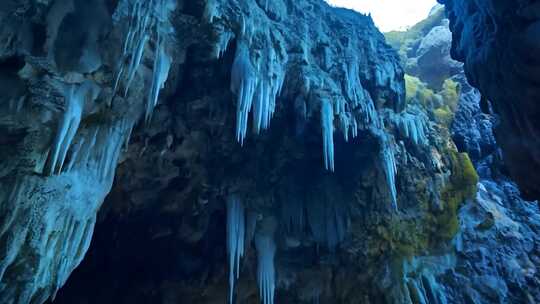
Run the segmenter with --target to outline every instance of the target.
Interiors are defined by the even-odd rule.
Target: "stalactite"
[[[120,16],[114,16],[118,23],[124,13],[129,19],[128,31],[125,38],[122,50],[121,60],[116,72],[116,77],[113,88],[113,96],[115,95],[122,81],[124,86],[124,96],[127,96],[132,83],[144,56],[145,50],[149,41],[155,38],[156,42],[156,47],[153,72],[153,77],[149,100],[147,103],[147,109],[146,120],[156,103],[159,92],[167,78],[172,59],[165,51],[163,45],[163,39],[172,31],[169,19],[169,14],[175,7],[166,0],[150,0],[146,1],[136,0],[124,2],[125,8],[117,10]]]
[[[274,259],[276,251],[276,246],[273,237],[265,234],[257,234],[255,237],[255,241],[258,257],[257,279],[259,288],[259,294],[263,304],[274,304],[275,282],[275,272]]]
[[[386,179],[386,180],[391,196],[393,210],[398,210],[397,201],[396,177],[397,171],[397,167],[395,157],[394,146],[386,140],[385,140],[381,149],[380,158],[381,156],[382,165]]]
[[[237,141],[243,144],[247,132],[248,116],[251,109],[257,83],[257,76],[249,55],[249,49],[245,42],[240,41],[237,46],[235,59],[233,63],[231,75],[231,91],[237,95],[236,134]]]
[[[102,182],[107,182],[112,183],[113,178],[120,154],[122,145],[129,132],[130,127],[127,119],[115,122],[115,123],[105,131],[105,136],[100,139],[104,142],[97,147],[100,150],[97,154],[97,162],[98,174]]]
[[[86,98],[95,99],[99,92],[94,84],[87,82],[80,85],[74,84],[65,84],[54,80],[53,83],[62,94],[65,100],[66,107],[60,122],[46,168],[48,168],[47,175],[60,174],[64,165],[68,151],[69,150],[77,132],[82,118],[82,113]]]
[[[333,137],[334,129],[333,121],[334,119],[334,114],[332,106],[329,100],[322,100],[321,109],[321,123],[323,138],[323,151],[325,167],[327,170],[334,171],[334,141]]]
[[[250,57],[248,43],[242,40],[238,44],[231,74],[231,91],[237,95],[237,110],[236,133],[237,139],[242,145],[247,134],[249,114],[253,108],[253,128],[256,134],[269,127],[271,119],[275,111],[277,97],[280,93],[285,79],[285,73],[281,63],[274,49],[270,48],[264,51],[257,68],[254,66]]]
[[[245,214],[243,205],[239,198],[235,196],[230,196],[227,201],[227,248],[229,260],[229,303],[232,304],[234,293],[234,288],[235,280],[238,279],[240,270],[240,261],[244,253],[245,231],[246,227],[245,220]]]
[[[414,144],[426,146],[430,143],[426,135],[428,131],[427,122],[427,118],[424,114],[419,112],[414,114],[405,112],[397,116],[394,120],[397,126],[401,135],[402,136],[411,140]]]
[[[217,59],[220,59],[224,54],[229,46],[230,43],[234,37],[234,33],[224,30],[223,29],[223,33],[221,33],[218,39],[218,43],[216,43],[215,47],[216,51],[215,49],[216,54],[215,55]]]
[[[125,68],[127,68],[125,72],[126,80],[124,90],[124,96],[127,96],[131,83],[140,64],[142,59],[147,42],[150,38],[150,30],[153,5],[154,1],[152,0],[147,2],[143,1],[136,1],[131,11],[129,28],[123,48],[123,58],[130,58],[126,67],[122,66],[117,76],[116,84],[118,84]],[[115,85],[114,91],[116,91],[117,86]]]
[[[208,0],[206,3],[203,15],[205,20],[206,20],[210,23],[214,23],[214,18],[218,17],[220,13],[218,3],[214,0]]]
[[[166,52],[164,48],[163,35],[158,32],[158,39],[155,60],[154,58],[153,73],[152,82],[150,90],[149,96],[146,107],[145,122],[149,123],[151,118],[152,112],[158,101],[159,95],[160,90],[163,88],[168,77],[169,71],[171,67],[172,60]]]

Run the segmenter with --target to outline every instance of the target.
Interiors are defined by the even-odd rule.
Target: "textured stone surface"
[[[431,86],[436,88],[441,87],[445,79],[460,72],[462,69],[462,64],[453,60],[450,56],[450,48],[452,41],[452,36],[447,24],[447,20],[443,20],[442,24],[431,29],[426,36],[423,37],[416,51],[416,56],[415,60],[417,65],[419,77],[425,81]]]
[[[277,285],[276,302],[310,303],[317,300],[323,303],[377,303],[384,301],[401,304],[409,289],[401,283],[402,258],[448,244],[457,229],[457,207],[475,185],[474,177],[464,182],[461,177],[467,158],[458,154],[448,135],[438,135],[441,127],[429,120],[420,105],[411,102],[403,113],[396,113],[382,98],[377,107],[389,128],[384,133],[396,136],[398,147],[398,213],[392,215],[390,199],[377,155],[380,147],[376,129],[359,131],[359,137],[346,143],[338,132],[335,137],[336,169],[332,175],[323,169],[318,113],[310,110],[302,116],[304,99],[317,103],[317,97],[295,90],[299,75],[331,84],[326,89],[336,93],[344,89],[317,66],[319,51],[308,55],[308,63],[298,75],[295,70],[304,65],[302,40],[288,52],[288,76],[270,128],[260,135],[248,134],[243,147],[239,146],[234,135],[234,114],[227,78],[235,55],[234,41],[218,63],[212,58],[197,57],[202,62],[188,60],[182,67],[185,77],[176,93],[158,108],[152,124],[135,132],[126,161],[120,166],[116,185],[102,212],[103,221],[98,224],[95,247],[90,250],[88,258],[56,300],[61,303],[69,303],[83,299],[90,302],[167,302],[181,299],[195,303],[223,302],[227,297],[227,261],[225,246],[225,200],[229,192],[242,196],[248,214],[256,215],[258,227],[267,218],[276,218],[280,224],[275,236],[278,247],[276,258]],[[288,18],[281,14],[279,20],[299,24],[294,15],[302,11],[307,20],[333,20],[330,34],[323,22],[323,31],[329,35],[341,35],[332,26],[343,29],[349,41],[350,27],[340,26],[340,18],[358,18],[354,24],[369,33],[374,30],[369,19],[345,10],[332,10],[324,5],[315,4],[310,8],[302,1],[290,6]],[[338,216],[345,210],[348,231],[339,245],[329,251],[325,237],[311,231],[310,221],[317,220],[317,210]],[[255,247],[249,244],[241,265],[236,296],[238,302],[258,303],[256,284],[257,260]],[[425,124],[423,140],[405,132],[405,122]],[[360,64],[361,73],[369,76],[372,63],[385,65],[367,50],[367,64]],[[393,52],[374,40],[383,39],[374,31],[374,36],[366,37],[366,45],[378,45],[375,52]],[[248,6],[258,19],[277,18],[276,14],[260,15],[258,9]],[[336,44],[329,44],[330,62],[340,62],[341,58],[335,58]],[[104,285],[100,274],[105,266],[111,274]],[[443,188],[454,183],[463,183],[441,196]],[[202,55],[205,46],[195,45],[190,51]],[[334,219],[320,225],[333,232]],[[370,95],[379,90],[378,86],[365,85]],[[393,85],[387,84],[388,93],[377,94],[390,97]],[[98,282],[90,289],[84,289],[88,281]],[[112,238],[110,230],[119,233]]]
[[[465,71],[470,84],[478,88],[484,97],[492,102],[493,108],[500,117],[500,123],[496,130],[497,138],[512,176],[516,181],[526,197],[536,199],[540,197],[540,180],[537,173],[540,169],[540,110],[537,102],[540,96],[540,63],[535,55],[540,49],[538,34],[540,22],[538,11],[539,3],[533,0],[513,1],[490,1],[482,2],[467,0],[441,0],[446,6],[451,29],[453,33],[452,56],[456,59],[465,63]]]
[[[460,85],[460,94],[459,105],[453,120],[451,129],[453,138],[460,151],[466,151],[474,161],[479,161],[496,152],[499,148],[494,135],[493,130],[498,122],[497,117],[493,115],[482,113],[480,106],[481,96],[478,91],[469,85],[462,73],[454,78]]]
[[[426,294],[425,300],[453,303],[535,303],[539,302],[538,247],[540,243],[538,238],[539,218],[540,211],[536,202],[525,201],[521,196],[516,184],[506,176],[507,172],[493,132],[499,120],[493,112],[483,113],[481,109],[481,96],[478,90],[469,85],[463,71],[447,74],[443,72],[447,67],[429,71],[431,79],[439,77],[448,78],[458,85],[459,102],[453,114],[449,130],[459,150],[469,154],[480,177],[478,189],[475,200],[468,201],[459,211],[459,232],[453,243],[453,247],[445,251],[413,259],[404,263],[405,274],[403,279],[409,288],[409,292],[420,304]],[[420,90],[431,90],[434,95],[443,94],[432,84],[428,84]],[[443,98],[443,104],[434,103],[434,112],[443,107],[447,99]],[[407,65],[406,73],[421,73]],[[410,56],[417,57],[414,51]],[[447,52],[451,49],[448,43]],[[427,81],[421,78],[417,81]]]
[[[2,217],[11,217],[11,211],[30,206],[2,225],[0,265],[7,270],[1,278],[0,303],[40,303],[55,294],[85,253],[99,207],[113,185],[100,211],[97,232],[88,259],[55,301],[63,303],[175,303],[221,303],[228,298],[225,201],[233,194],[240,198],[246,211],[246,253],[240,265],[234,298],[240,303],[258,302],[257,272],[259,251],[249,240],[272,236],[276,246],[276,302],[368,303],[412,301],[409,288],[402,280],[404,271],[418,283],[424,279],[413,270],[433,262],[420,256],[417,262],[405,263],[405,258],[447,249],[458,230],[457,207],[475,194],[477,176],[467,155],[458,153],[446,127],[435,121],[417,100],[406,102],[402,70],[397,54],[386,44],[370,18],[348,10],[332,8],[322,1],[131,1],[9,1],[1,3],[1,73],[9,85],[4,85],[0,115]],[[325,169],[323,146],[328,155],[332,145],[335,173]],[[261,116],[271,112],[269,125],[254,123]],[[38,228],[26,238],[24,222]],[[425,284],[434,289],[439,283],[431,281]],[[271,110],[261,111],[263,101]]]
[[[41,303],[54,296],[83,258],[90,244],[98,211],[112,186],[116,165],[128,139],[130,131],[142,111],[147,94],[147,83],[140,73],[133,81],[134,90],[113,99],[113,80],[118,60],[123,56],[121,51],[126,15],[118,13],[113,21],[114,8],[108,1],[3,1],[0,7],[1,40],[0,55],[0,140],[1,144],[0,187],[0,223],[0,303]]]

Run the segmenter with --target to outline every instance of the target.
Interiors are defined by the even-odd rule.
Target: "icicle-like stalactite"
[[[286,61],[286,56],[281,53],[278,54],[273,47],[264,50],[257,55],[253,62],[250,56],[249,43],[247,37],[239,40],[232,68],[231,77],[231,90],[237,97],[237,110],[236,133],[237,140],[242,144],[246,136],[248,125],[249,112],[253,109],[253,129],[256,134],[260,134],[261,130],[268,129],[276,107],[276,101],[282,89],[285,78],[285,72],[284,65]],[[249,31],[249,26],[243,20],[242,37],[250,36],[243,31]],[[226,35],[222,35],[228,45],[227,39],[232,39]],[[225,44],[219,48],[220,52],[227,45]],[[273,43],[273,41],[268,41],[268,43]]]
[[[285,73],[282,66],[279,62],[275,50],[271,48],[267,51],[266,66],[266,72],[262,72],[263,77],[261,77],[255,98],[254,105],[254,129],[257,134],[259,134],[261,130],[268,129],[270,125],[270,121],[274,114],[275,110],[277,97],[281,92],[284,83]]]
[[[258,259],[257,279],[258,283],[260,299],[262,300],[263,304],[274,304],[275,282],[275,270],[274,259],[276,251],[276,246],[273,237],[265,234],[257,234],[255,237],[255,243],[257,251]]]
[[[95,99],[99,92],[94,84],[86,82],[81,85],[73,84],[66,84],[54,81],[53,83],[62,94],[65,100],[66,108],[59,125],[58,130],[49,157],[47,174],[49,175],[61,173],[68,152],[78,130],[82,117],[82,113],[86,98]]]
[[[145,122],[149,123],[151,118],[152,112],[158,101],[159,95],[160,90],[163,88],[168,77],[169,71],[171,67],[172,60],[166,52],[164,46],[162,34],[158,34],[158,40],[156,52],[157,53],[154,60],[153,71],[152,84],[150,89],[149,98],[146,107]]]
[[[97,183],[95,177],[78,170],[71,172],[64,172],[60,175],[48,176],[44,178],[36,175],[18,176],[9,196],[0,202],[0,208],[4,218],[0,226],[0,261],[0,280],[3,286],[0,295],[3,303],[13,303],[7,299],[16,295],[17,303],[44,303],[50,296],[53,301],[58,290],[63,286],[74,269],[79,265],[90,245],[97,211],[110,187]],[[17,265],[23,264],[25,268],[22,276]],[[19,285],[13,286],[8,283],[16,279]],[[51,204],[43,204],[42,201],[51,201]],[[4,209],[9,207],[9,211]]]
[[[95,148],[99,149],[95,155],[95,161],[101,181],[107,184],[112,185],[117,165],[122,151],[122,147],[130,133],[133,126],[129,120],[125,119],[116,122],[106,130],[104,131],[105,135],[101,139],[102,143]]]
[[[243,42],[238,42],[235,59],[233,63],[231,75],[231,91],[237,95],[236,134],[237,141],[243,144],[247,132],[248,116],[251,109],[257,83],[257,78],[255,70],[250,59],[248,46]]]
[[[420,113],[415,114],[407,113],[402,113],[397,119],[397,124],[401,135],[413,141],[417,145],[428,145],[429,143],[426,135],[427,131],[427,118]]]
[[[227,31],[224,30],[220,35],[218,39],[218,43],[215,44],[215,46],[216,58],[219,59],[223,56],[229,45],[231,41],[234,37],[234,33]]]
[[[67,91],[65,96],[66,104],[66,109],[60,123],[54,143],[50,160],[49,175],[60,173],[62,169],[66,156],[68,150],[76,134],[81,120],[82,112],[84,105],[84,95],[76,89],[73,84]]]
[[[78,141],[74,144],[69,157],[69,162],[63,171],[69,173],[76,169],[77,171],[88,170],[95,173],[96,180],[107,184],[111,184],[119,157],[120,157],[122,146],[131,131],[132,124],[127,118],[113,123],[106,128],[101,128],[97,127],[82,133],[79,137]]]
[[[360,71],[358,62],[359,62],[357,58],[353,57],[348,61],[350,62],[346,65],[345,72],[345,81],[344,83],[346,96],[350,99],[352,103],[351,105],[353,108],[358,106],[360,103],[365,102],[364,98],[364,94],[359,75]]]
[[[172,9],[168,4],[167,0],[159,0],[159,4],[155,6],[156,14],[155,30],[156,42],[156,46],[155,55],[152,73],[152,83],[150,88],[149,99],[146,106],[145,122],[149,123],[153,111],[158,101],[160,90],[164,88],[165,82],[167,81],[172,62],[171,56],[167,54],[165,47],[165,40],[166,36],[172,33],[172,29],[168,23],[170,10]]]
[[[115,94],[122,78],[125,77],[124,91],[124,95],[127,95],[129,88],[142,59],[146,45],[150,37],[150,31],[152,20],[154,0],[144,1],[137,0],[132,3],[129,1],[125,2],[132,7],[129,12],[123,12],[128,14],[129,20],[129,25],[128,32],[125,39],[122,51],[122,57],[121,64],[118,70],[113,90],[113,94]],[[127,60],[127,66],[123,63]]]
[[[342,112],[339,116],[340,127],[343,133],[344,138],[347,143],[349,140],[349,131],[353,139],[357,137],[358,135],[358,125],[355,117],[354,117],[349,113]]]
[[[213,23],[215,18],[220,16],[219,7],[219,5],[216,0],[208,0],[206,3],[203,14],[204,20],[208,21],[209,23]]]
[[[334,118],[334,112],[330,101],[326,100],[322,100],[321,107],[321,123],[323,139],[323,151],[325,167],[327,170],[334,171],[334,141],[333,136],[334,130],[334,126],[333,122]]]
[[[392,204],[393,210],[398,210],[397,201],[396,176],[397,172],[397,168],[393,146],[385,140],[385,141],[381,150],[381,157],[382,165],[385,175],[387,184],[391,195]]]
[[[156,38],[156,47],[154,63],[152,86],[147,108],[147,117],[149,109],[153,109],[160,89],[163,85],[167,78],[171,63],[171,57],[165,53],[163,42],[164,37],[172,32],[172,27],[169,21],[169,14],[174,8],[174,4],[168,0],[150,0],[146,1],[136,0],[122,2],[125,7],[117,9],[117,13],[115,16],[116,21],[120,23],[121,17],[125,17],[129,18],[129,24],[128,29],[122,50],[122,59],[116,73],[116,77],[113,89],[113,96],[117,91],[122,79],[124,80],[124,96],[127,96],[132,82],[142,61],[147,44],[152,38]]]
[[[229,304],[233,302],[235,280],[238,279],[240,270],[240,261],[244,253],[244,243],[246,239],[245,230],[246,229],[244,208],[239,198],[235,196],[230,196],[227,201],[227,246],[229,261]]]

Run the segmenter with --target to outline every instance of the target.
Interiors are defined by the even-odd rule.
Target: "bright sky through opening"
[[[436,5],[436,0],[327,0],[331,5],[349,8],[364,13],[371,13],[375,23],[381,31],[385,32],[395,30],[404,30],[413,25],[426,18],[432,7]]]

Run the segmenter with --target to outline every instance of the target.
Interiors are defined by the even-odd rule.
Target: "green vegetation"
[[[456,111],[459,99],[459,84],[451,79],[446,79],[444,83],[443,84],[443,88],[441,92],[440,93],[443,97],[445,101],[445,105],[449,106],[452,111]]]
[[[448,150],[452,167],[452,174],[450,178],[450,184],[445,187],[441,194],[441,201],[444,203],[442,212],[434,217],[434,221],[435,235],[443,239],[451,239],[457,232],[459,228],[458,211],[461,204],[468,199],[471,199],[475,197],[477,190],[478,176],[470,159],[466,153],[459,153],[454,150]]]
[[[434,91],[418,78],[410,75],[405,75],[406,93],[406,101],[410,104],[418,102],[427,110],[431,109],[437,122],[445,126],[450,126],[457,108],[459,99],[460,88],[459,84],[451,79],[446,79],[439,93]]]
[[[429,89],[426,84],[422,82],[419,78],[405,74],[406,93],[406,97],[407,103],[414,103],[415,100],[419,101],[424,107],[429,108],[435,103],[436,95],[433,90]]]
[[[459,229],[458,209],[467,200],[476,197],[478,176],[467,154],[457,152],[452,145],[442,151],[451,169],[451,175],[447,184],[442,190],[440,196],[441,210],[434,209],[430,201],[434,199],[429,194],[425,184],[418,182],[415,196],[419,199],[418,205],[421,210],[419,214],[400,214],[386,218],[376,224],[376,230],[378,237],[373,239],[376,243],[371,244],[370,248],[378,248],[383,251],[387,251],[396,256],[405,257],[410,257],[423,254],[428,250],[448,241],[454,237]],[[360,231],[366,228],[355,228]]]
[[[382,247],[389,250],[397,256],[414,256],[441,245],[454,237],[459,229],[458,210],[464,202],[475,197],[477,189],[478,176],[468,155],[464,153],[459,153],[451,142],[449,129],[458,106],[460,91],[460,84],[450,78],[445,80],[441,86],[432,87],[421,79],[412,75],[418,75],[418,68],[415,60],[409,59],[409,55],[415,53],[421,41],[433,27],[440,25],[445,17],[444,10],[440,10],[427,19],[419,23],[405,32],[390,32],[385,34],[387,42],[398,51],[403,65],[407,66],[405,70],[409,73],[405,75],[406,101],[408,105],[419,105],[437,125],[438,135],[440,140],[436,147],[446,166],[450,168],[451,174],[442,188],[437,190],[439,197],[434,199],[432,189],[422,182],[420,176],[415,181],[415,197],[418,201],[418,213],[398,216],[385,219],[383,224],[377,226],[377,231],[383,243]],[[438,199],[437,205],[432,201]]]
[[[450,126],[457,108],[459,97],[459,84],[450,79],[445,80],[441,88],[431,88],[420,79],[411,75],[405,75],[407,103],[419,102],[428,111],[432,111],[435,120],[439,123],[445,126]],[[394,31],[385,33],[387,43],[397,50],[401,59],[402,65],[407,66],[406,70],[416,75],[416,63],[410,60],[408,55],[416,49],[419,45],[421,40],[436,26],[440,25],[445,16],[444,10],[440,9],[426,19],[417,24],[406,31]]]
[[[443,84],[443,88],[439,93],[444,101],[441,107],[435,109],[434,112],[436,119],[437,117],[438,122],[446,126],[450,126],[453,120],[455,113],[457,109],[459,98],[459,84],[454,81],[448,78]]]
[[[404,219],[400,217],[394,217],[387,227],[381,227],[379,232],[384,240],[388,242],[392,251],[397,255],[411,257],[427,249],[429,245],[429,239],[427,234],[422,229],[423,223],[408,219]]]

